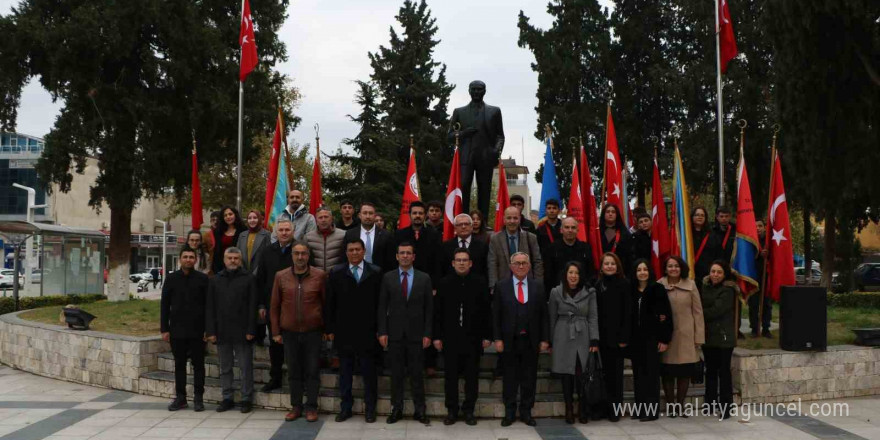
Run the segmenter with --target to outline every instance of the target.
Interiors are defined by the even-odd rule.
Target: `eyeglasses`
[[[471,226],[471,224],[469,223],[458,223],[453,226],[458,227]]]
[[[528,265],[531,264],[527,261],[515,261],[517,262],[512,262],[511,265],[519,267],[523,267]]]

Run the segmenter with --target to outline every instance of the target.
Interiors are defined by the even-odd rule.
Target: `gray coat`
[[[597,294],[594,288],[584,287],[572,297],[564,294],[561,285],[552,289],[548,306],[552,339],[552,372],[559,374],[575,374],[577,360],[579,357],[582,367],[586,366],[587,354],[592,341],[599,341]]]
[[[243,232],[239,236],[236,245],[242,252],[242,266],[255,276],[259,276],[258,272],[261,266],[262,254],[263,248],[271,244],[271,235],[268,230],[262,229],[256,233],[252,249],[251,254],[247,256],[247,244],[250,233],[249,229]]]

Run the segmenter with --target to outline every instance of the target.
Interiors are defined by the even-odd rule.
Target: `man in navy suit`
[[[405,367],[408,367],[414,408],[414,419],[425,424],[429,423],[426,413],[425,393],[423,376],[424,362],[424,349],[431,345],[433,314],[433,291],[430,275],[414,269],[413,264],[416,257],[414,245],[405,241],[397,246],[397,260],[400,267],[385,274],[381,285],[377,317],[379,342],[383,347],[387,347],[392,369],[392,412],[387,421],[390,425],[403,418]]]
[[[501,357],[504,366],[503,389],[503,399],[505,406],[505,415],[500,424],[505,427],[511,425],[515,419],[517,391],[520,392],[519,412],[521,421],[532,427],[537,424],[530,414],[535,401],[538,358],[539,352],[549,349],[549,321],[547,307],[547,298],[542,280],[528,276],[531,266],[529,255],[524,252],[516,252],[510,258],[510,268],[512,275],[499,280],[495,286],[492,306],[495,348]]]

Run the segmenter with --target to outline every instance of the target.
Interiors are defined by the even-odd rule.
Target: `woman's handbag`
[[[699,360],[695,365],[692,379],[692,383],[697,384],[703,384],[705,375],[705,364],[702,355]]]
[[[598,353],[594,352],[590,352],[588,356],[586,369],[583,375],[583,394],[586,398],[587,405],[593,405],[607,401],[607,393],[605,385],[605,379],[601,359]]]

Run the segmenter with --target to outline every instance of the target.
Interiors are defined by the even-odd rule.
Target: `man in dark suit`
[[[379,342],[383,347],[387,347],[392,369],[392,412],[387,421],[388,425],[395,423],[403,417],[405,369],[408,365],[412,397],[414,404],[414,419],[425,424],[429,423],[426,413],[425,392],[423,376],[424,360],[424,349],[431,345],[431,339],[433,319],[433,290],[429,274],[414,269],[415,249],[411,242],[398,244],[396,257],[399,264],[398,268],[385,274],[381,285],[377,318]]]
[[[443,352],[445,363],[445,403],[448,413],[443,425],[451,425],[456,422],[459,410],[458,385],[461,370],[464,369],[465,391],[465,398],[461,408],[468,425],[477,425],[474,411],[478,393],[478,376],[480,357],[483,349],[488,347],[492,336],[490,317],[491,313],[488,286],[485,277],[471,270],[473,265],[470,252],[465,248],[460,248],[455,251],[453,262],[449,265],[454,268],[454,272],[442,278],[438,287],[435,302],[434,347]]]
[[[645,259],[650,262],[653,249],[652,236],[652,228],[653,226],[651,216],[646,210],[637,208],[637,212],[634,213],[636,217],[637,229],[632,235],[633,257],[633,262],[641,259]]]
[[[453,263],[454,257],[454,253],[460,248],[465,248],[469,250],[472,263],[471,271],[482,276],[488,280],[488,245],[483,241],[472,236],[473,230],[473,220],[468,214],[462,213],[454,218],[453,222],[456,236],[442,243],[443,256],[441,264],[442,272],[444,276],[454,273]]]
[[[569,261],[574,261],[579,263],[586,273],[585,280],[593,280],[596,276],[595,266],[592,260],[590,244],[577,239],[578,229],[578,221],[573,217],[566,217],[562,222],[562,238],[549,246],[544,255],[545,268],[544,275],[545,286],[551,289],[559,285],[564,278],[562,271]]]
[[[363,202],[360,207],[359,214],[360,226],[346,231],[343,243],[344,248],[350,242],[360,239],[365,243],[365,254],[364,259],[369,263],[377,265],[384,271],[390,271],[394,265],[393,252],[394,254],[393,242],[393,238],[387,230],[381,229],[375,226],[375,206],[369,202]]]
[[[448,138],[450,143],[454,142],[458,123],[461,129],[458,133],[460,140],[460,164],[462,199],[462,207],[470,207],[471,188],[475,171],[477,179],[477,208],[484,213],[489,213],[490,190],[493,171],[498,162],[505,141],[503,129],[501,110],[497,107],[486,104],[483,100],[486,92],[486,84],[481,81],[474,81],[469,84],[469,93],[472,99],[468,105],[455,109],[450,120]]]
[[[262,342],[266,334],[271,335],[271,317],[268,312],[271,302],[271,295],[276,273],[292,266],[293,222],[285,218],[279,218],[275,224],[274,231],[278,241],[263,248],[261,252],[262,269],[257,275],[257,283],[259,291],[258,309],[261,323],[258,327],[257,334],[257,340]],[[270,380],[261,389],[262,393],[281,388],[282,384],[282,370],[284,362],[284,350],[283,345],[276,342],[270,336],[269,341],[270,369]]]
[[[488,264],[489,282],[492,287],[499,281],[511,276],[509,260],[515,252],[523,252],[528,255],[531,263],[530,267],[532,271],[529,275],[534,278],[543,279],[544,273],[543,261],[535,234],[520,230],[521,218],[518,208],[510,206],[504,212],[504,219],[505,229],[496,233],[491,237],[489,245]]]
[[[523,252],[516,252],[510,259],[510,269],[513,275],[499,280],[495,287],[492,310],[493,318],[493,331],[496,351],[501,355],[505,373],[503,380],[503,399],[505,407],[505,415],[501,423],[502,427],[510,426],[515,418],[517,406],[516,398],[518,390],[520,394],[519,410],[521,422],[533,427],[537,424],[530,414],[535,402],[538,359],[539,352],[549,349],[550,332],[547,305],[547,298],[542,280],[528,276],[531,266],[529,256]]]
[[[376,312],[383,273],[379,266],[364,262],[365,245],[359,238],[346,245],[347,262],[336,266],[331,270],[327,284],[325,312],[325,324],[329,339],[333,341],[340,357],[339,387],[342,400],[340,413],[336,417],[336,422],[343,422],[352,416],[352,379],[355,361],[359,362],[364,384],[365,421],[373,424],[376,420],[377,384],[377,373],[375,359],[378,347],[375,337],[377,330]]]

